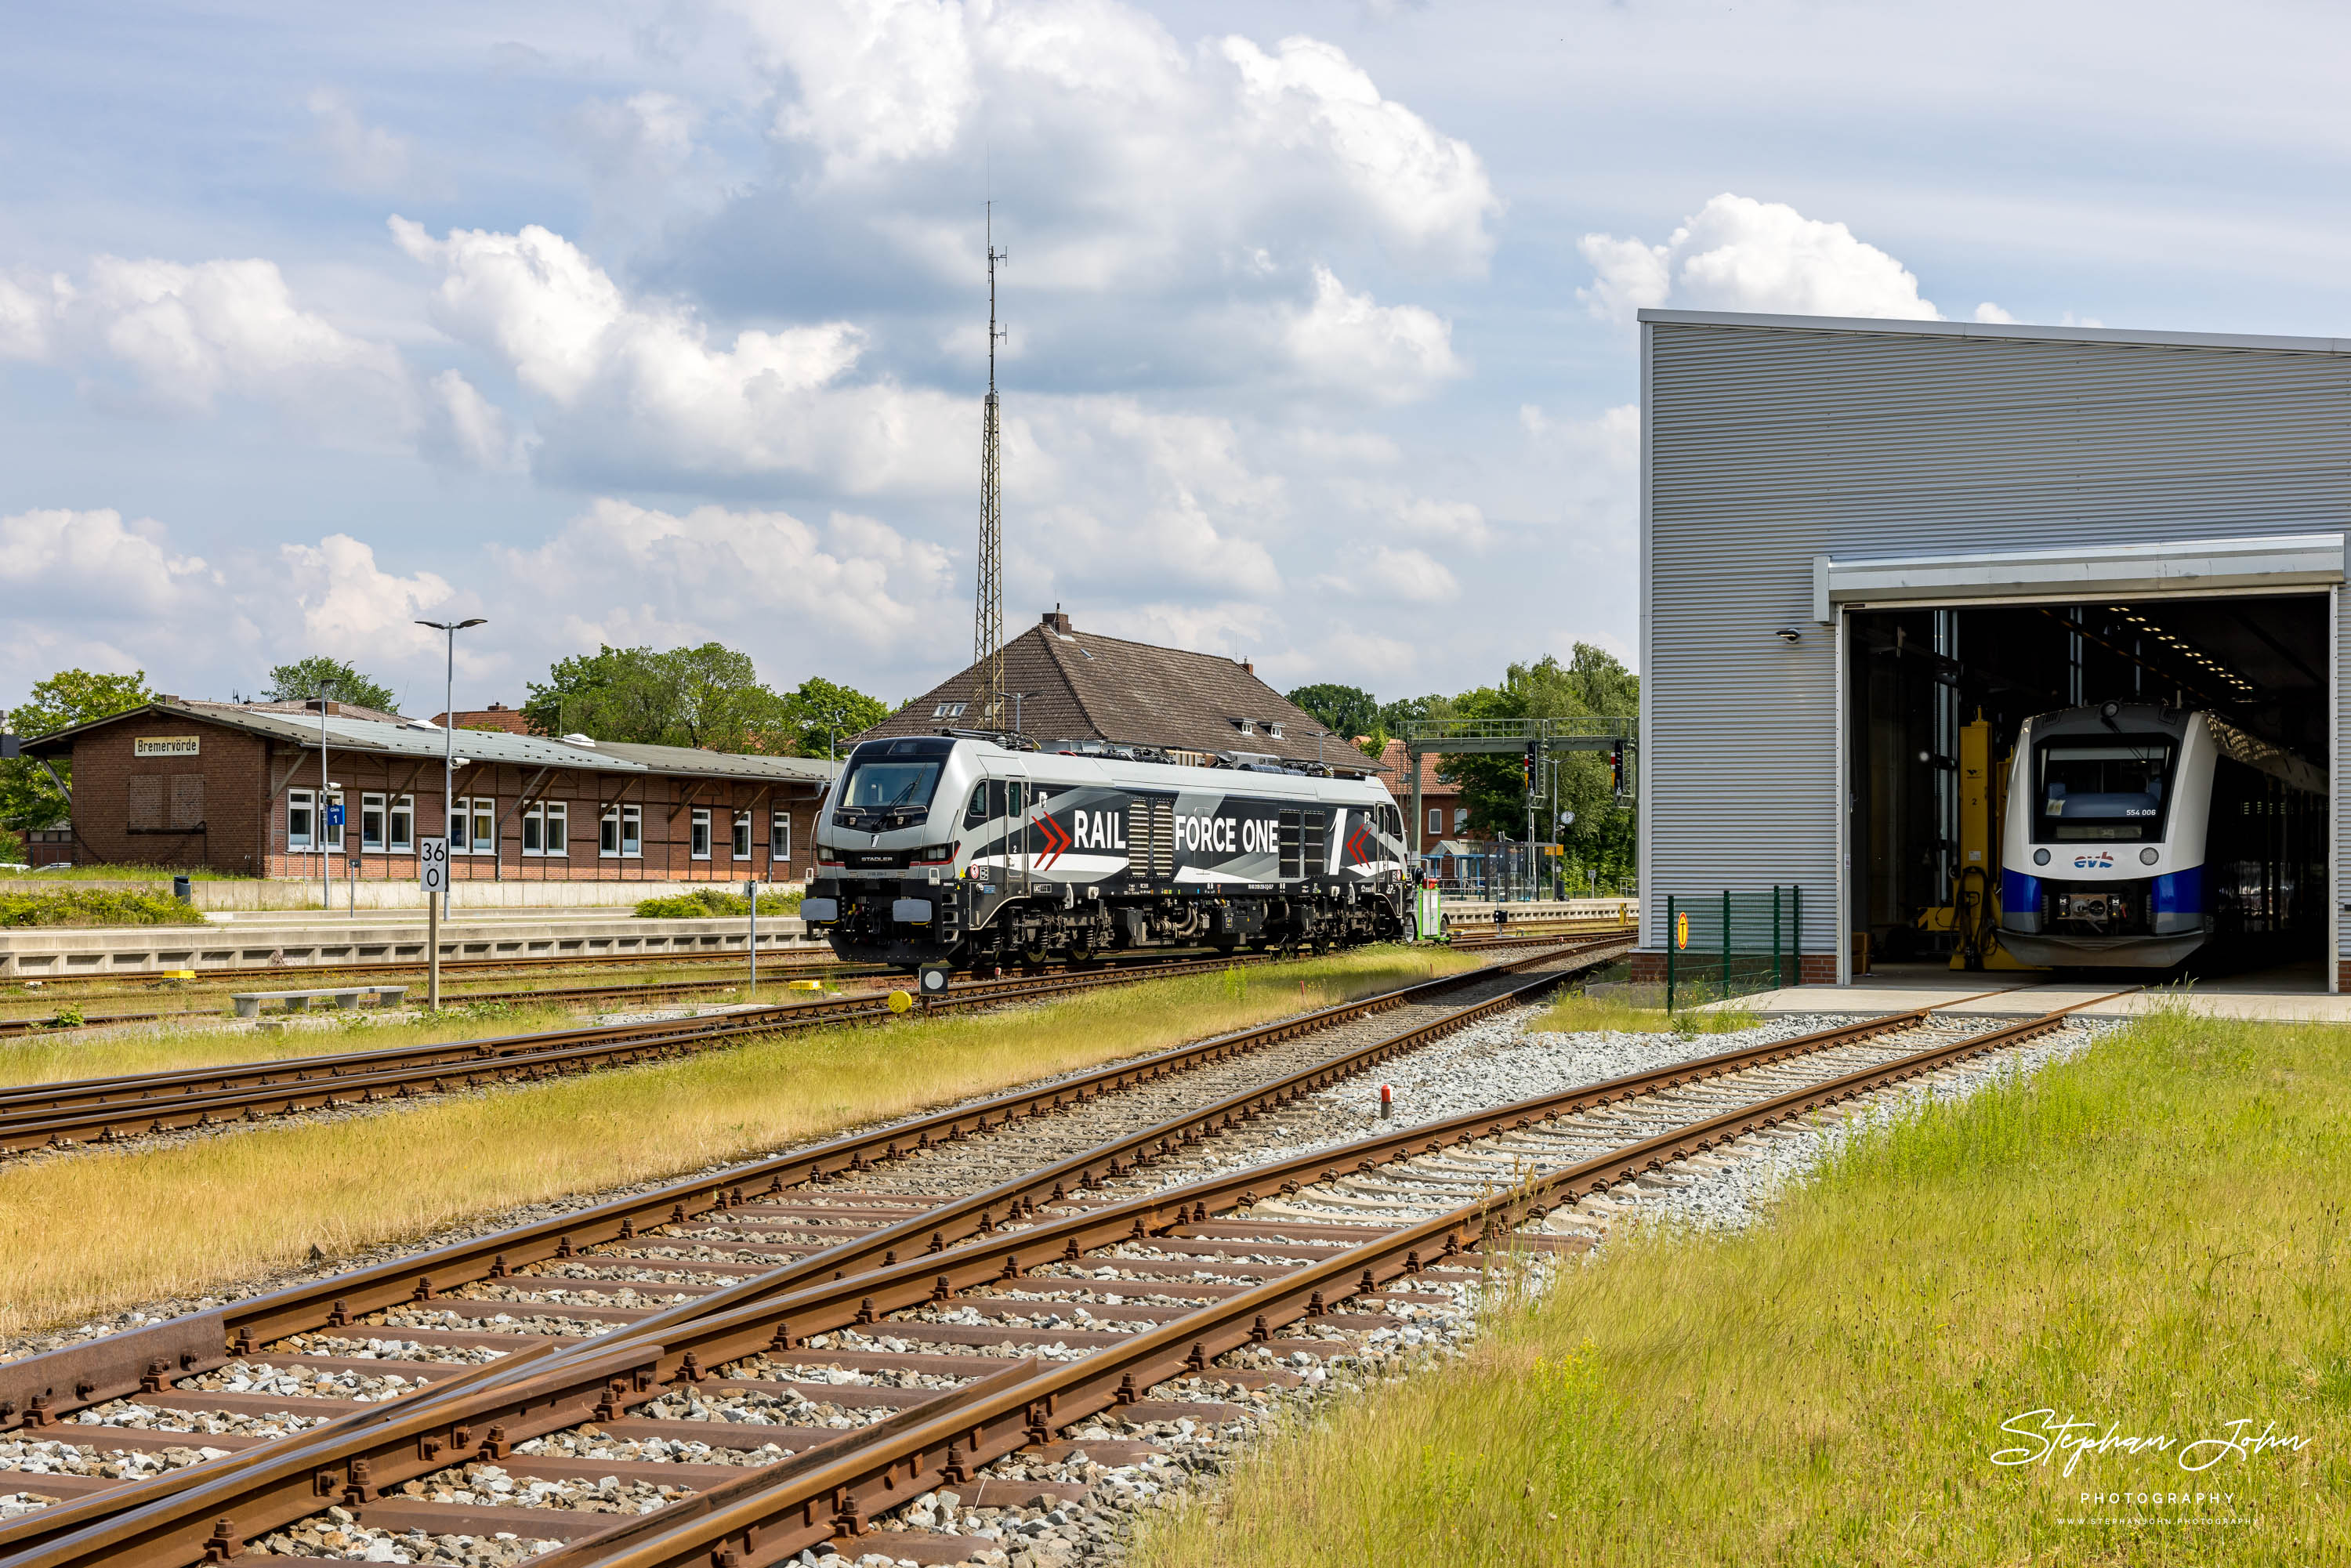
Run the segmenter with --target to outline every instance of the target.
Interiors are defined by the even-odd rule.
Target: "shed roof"
[[[446,731],[422,721],[388,722],[329,714],[322,725],[329,749],[430,758],[442,757],[454,733],[455,752],[471,761],[625,774],[654,774],[822,783],[833,777],[840,764],[826,759],[715,753],[694,748],[616,743],[578,744],[547,737],[475,730]],[[305,747],[319,745],[322,722],[317,716],[256,709],[248,706],[163,699],[24,742],[28,755],[66,755],[78,737],[111,726],[141,721],[200,721]]]
[[[1019,712],[1022,730],[1049,748],[1062,739],[1217,754],[1246,752],[1298,761],[1322,761],[1351,772],[1374,772],[1369,758],[1258,678],[1249,665],[1221,655],[1162,647],[1079,632],[1056,612],[1003,645],[1006,690],[1023,694]],[[929,733],[978,723],[977,664],[944,681],[859,738]]]

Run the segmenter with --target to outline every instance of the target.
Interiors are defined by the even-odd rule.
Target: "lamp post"
[[[329,806],[329,797],[332,788],[329,778],[328,696],[332,682],[323,677],[319,680],[318,697],[320,720],[321,768],[319,795],[314,816],[314,837],[321,856],[322,914],[331,914],[330,883],[332,864],[328,834]]]
[[[447,659],[444,678],[444,842],[453,841],[454,779],[454,639],[455,630],[466,629],[486,623],[486,618],[474,618],[454,622],[440,622],[419,620],[416,624],[444,631],[447,641]],[[444,915],[450,911],[452,892],[444,889],[442,906]]]

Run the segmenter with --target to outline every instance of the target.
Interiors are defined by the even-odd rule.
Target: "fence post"
[[[1801,967],[1802,948],[1801,939],[1802,926],[1802,885],[1792,884],[1792,930],[1791,946],[1795,974],[1794,984],[1802,985]]]
[[[1666,900],[1666,979],[1665,1000],[1669,1016],[1673,1009],[1676,971],[1676,950],[1678,927],[1677,919],[1676,896],[1668,894]]]
[[[1731,996],[1732,970],[1731,912],[1732,901],[1730,890],[1726,889],[1722,895],[1722,998],[1726,1000]]]
[[[1784,984],[1782,977],[1782,953],[1781,884],[1772,884],[1772,929],[1771,934],[1774,989],[1781,988]]]

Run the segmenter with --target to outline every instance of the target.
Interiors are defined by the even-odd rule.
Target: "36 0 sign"
[[[450,866],[447,838],[423,838],[419,844],[418,860],[422,890],[428,894],[445,893],[449,886]]]

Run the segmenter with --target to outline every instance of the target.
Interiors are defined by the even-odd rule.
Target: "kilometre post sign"
[[[426,838],[419,841],[418,862],[423,892],[428,894],[437,894],[446,891],[449,884],[448,841],[446,838]]]

